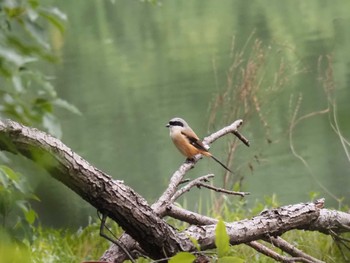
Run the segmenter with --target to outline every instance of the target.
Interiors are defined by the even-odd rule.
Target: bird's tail
[[[210,155],[211,157],[212,158],[224,168],[231,173],[233,173],[230,169],[219,160],[214,156],[212,155]]]

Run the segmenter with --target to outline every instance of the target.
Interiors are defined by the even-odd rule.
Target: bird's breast
[[[198,154],[203,153],[203,152],[194,146],[190,144],[189,140],[182,134],[180,133],[172,133],[171,136],[173,142],[179,151],[185,156],[189,158],[191,158]]]

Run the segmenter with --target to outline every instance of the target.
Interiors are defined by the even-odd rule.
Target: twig
[[[180,186],[180,184],[184,184],[189,182],[192,180],[190,179],[186,179],[182,180],[179,184]]]
[[[308,163],[297,151],[294,145],[294,131],[296,127],[299,122],[314,116],[317,115],[321,115],[326,113],[329,112],[329,108],[327,108],[323,110],[317,111],[307,114],[304,115],[298,118],[297,119],[298,114],[302,101],[302,97],[303,96],[299,95],[298,100],[293,113],[290,124],[289,129],[289,143],[292,154],[303,163],[308,172],[311,177],[318,185],[321,188],[335,200],[340,203],[340,199],[327,188],[323,185],[314,173]]]
[[[199,214],[185,209],[177,206],[173,204],[171,204],[167,206],[166,215],[172,217],[181,221],[186,222],[192,225],[204,225],[215,224],[219,221],[210,217]]]
[[[238,139],[242,141],[245,145],[249,147],[250,145],[250,144],[249,140],[244,137],[238,130],[236,130],[232,132]]]
[[[340,241],[342,240],[339,240],[337,236],[335,236],[331,235],[342,256],[344,260],[344,262],[349,262],[348,258],[345,254],[341,245],[342,243],[344,246],[344,242]]]
[[[282,262],[290,263],[297,262],[314,263],[314,261],[311,261],[304,258],[298,257],[294,257],[292,258],[281,255],[271,249],[256,241],[253,241],[247,244],[248,245],[257,251],[277,261]]]
[[[132,263],[135,263],[135,261],[126,247],[119,241],[110,237],[106,234],[105,235],[104,228],[105,228],[116,238],[113,233],[105,224],[107,217],[107,215],[102,213],[102,218],[101,218],[99,213],[98,212],[98,217],[99,217],[101,221],[100,230],[100,236],[101,236],[113,243],[122,249],[124,253],[125,253]]]
[[[216,140],[226,135],[227,134],[235,132],[243,123],[243,120],[239,120],[241,119],[237,120],[230,125],[225,127],[218,131],[204,138],[203,141],[204,144],[208,145],[212,143]]]
[[[195,179],[191,181],[186,185],[176,192],[170,200],[170,203],[176,202],[174,201],[180,197],[180,196],[186,192],[190,191],[191,188],[195,186],[197,186],[201,184],[202,181],[207,182],[209,179],[214,177],[214,174],[207,174],[209,175],[202,176]]]
[[[240,192],[232,191],[217,187],[209,185],[210,184],[202,183],[201,182],[196,185],[199,187],[204,187],[214,191],[223,193],[231,195],[238,195],[242,197],[246,197],[244,196],[251,194],[248,192]]]
[[[342,246],[340,245],[343,245],[349,252],[350,250],[350,248],[348,244],[350,240],[346,238],[342,237],[336,233],[332,230],[330,228],[329,232],[331,236],[335,242],[343,257],[346,262],[350,261],[348,259],[348,258],[344,252]]]
[[[304,262],[323,263],[325,263],[324,262],[313,257],[309,255],[298,249],[294,246],[285,240],[280,237],[274,237],[270,236],[264,240],[268,241],[266,242],[272,242],[270,243],[277,247],[294,257],[303,258],[307,260],[309,261],[304,261]]]
[[[332,117],[334,122],[334,126],[331,122],[331,126],[335,132],[338,136],[344,150],[345,154],[347,157],[348,161],[350,161],[350,153],[348,148],[350,145],[349,141],[342,135],[338,122],[337,117],[337,108],[335,103],[333,103],[331,104],[333,111],[333,115]]]
[[[165,213],[166,207],[170,200],[176,192],[178,185],[182,182],[183,178],[187,171],[188,171],[194,166],[194,162],[184,162],[180,167],[172,176],[169,183],[168,187],[157,201],[151,207],[156,213],[162,217]]]

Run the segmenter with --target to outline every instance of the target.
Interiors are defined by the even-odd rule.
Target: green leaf
[[[219,258],[217,262],[220,263],[243,263],[246,261],[243,259],[238,257],[230,256],[225,256],[220,258]]]
[[[31,225],[32,225],[37,217],[37,213],[32,209],[30,209],[26,212],[25,213],[25,217],[27,222]]]
[[[229,237],[226,230],[226,227],[222,219],[220,219],[217,224],[215,231],[215,244],[217,248],[218,257],[221,258],[225,256],[228,252],[230,247],[229,242]]]
[[[17,68],[21,67],[30,62],[37,61],[37,58],[29,56],[25,56],[21,55],[15,51],[11,49],[2,47],[0,45],[0,57],[2,57],[9,62],[14,64]]]
[[[78,108],[71,104],[65,100],[58,98],[56,99],[52,102],[55,106],[56,106],[60,107],[69,111],[73,113],[78,115],[82,115]]]
[[[23,92],[24,88],[22,84],[22,80],[18,75],[14,75],[13,77],[12,75],[12,81],[14,89],[15,87],[16,92]]]
[[[39,197],[34,194],[29,194],[28,197],[28,199],[34,200],[40,202],[41,201]]]
[[[52,7],[54,8],[42,8],[40,12],[40,15],[46,19],[53,25],[62,33],[64,32],[65,28],[64,23],[63,25],[62,21],[67,21],[67,17],[65,13],[64,13],[56,7]]]
[[[4,165],[0,165],[0,170],[4,173],[5,173],[7,177],[13,181],[18,182],[19,180],[19,175],[10,168],[9,167]]]
[[[41,98],[37,98],[34,102],[33,105],[34,103],[33,107],[38,110],[42,113],[52,113],[53,111],[53,109],[51,101],[46,99]]]
[[[24,27],[33,39],[44,48],[47,50],[51,49],[50,48],[50,45],[46,38],[46,36],[45,32],[39,25],[28,19],[24,21]],[[33,19],[35,19],[34,17]]]
[[[193,238],[195,237],[189,236],[189,238],[198,251],[200,251],[200,246],[197,240],[198,239]]]
[[[169,263],[191,263],[197,258],[194,255],[188,252],[179,252],[169,260]]]
[[[22,210],[23,214],[26,214],[30,209],[28,205],[28,202],[25,200],[17,200],[16,203],[17,207],[18,207]]]

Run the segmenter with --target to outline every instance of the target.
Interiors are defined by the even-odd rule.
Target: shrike
[[[170,120],[166,127],[168,127],[170,131],[170,136],[173,142],[180,152],[184,155],[190,160],[197,154],[201,154],[205,156],[213,158],[217,162],[228,171],[232,173],[233,172],[220,161],[209,152],[202,142],[195,133],[190,127],[185,120],[177,117]]]

